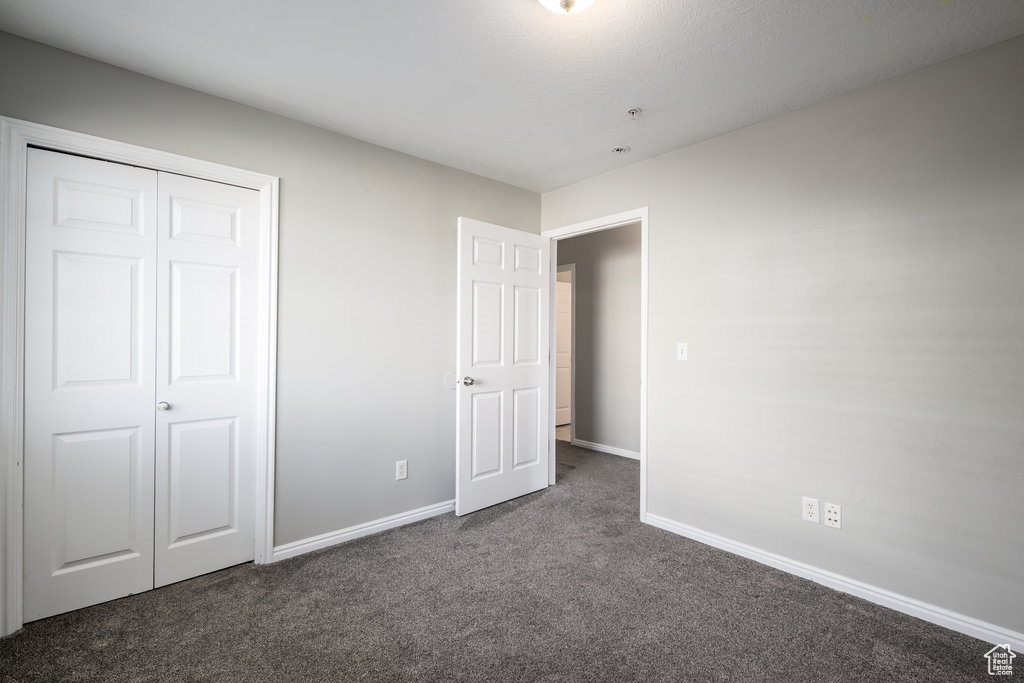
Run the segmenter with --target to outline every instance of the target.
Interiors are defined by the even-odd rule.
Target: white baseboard
[[[272,562],[285,559],[359,538],[393,528],[454,511],[456,501],[450,500],[444,502],[397,514],[332,532],[326,533],[274,547]]]
[[[1018,652],[1024,650],[1024,633],[1017,632],[908,597],[776,554],[668,519],[648,512],[645,519],[648,524],[801,577],[840,591],[979,639],[994,644],[1006,644]]]
[[[640,456],[639,452],[606,445],[577,439],[571,441],[572,445],[578,446],[596,451],[629,458],[639,460]]]

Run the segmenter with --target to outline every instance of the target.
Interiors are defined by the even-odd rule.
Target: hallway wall
[[[560,240],[558,244],[558,265],[575,264],[575,409],[575,439],[638,453],[640,448],[641,232],[640,223]]]

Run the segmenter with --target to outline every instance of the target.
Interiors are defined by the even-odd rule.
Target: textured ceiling
[[[0,0],[0,29],[148,75],[265,109],[363,140],[536,191],[546,191],[1024,33],[1024,0],[599,0],[586,13],[561,17],[528,0]],[[610,152],[614,145],[630,145],[632,153],[621,157]],[[626,113],[632,105],[644,109],[635,122]]]

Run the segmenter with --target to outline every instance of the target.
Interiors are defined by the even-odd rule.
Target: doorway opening
[[[573,335],[575,306],[574,295],[575,264],[558,265],[556,277],[555,305],[556,327],[555,335],[556,377],[554,386],[555,406],[555,428],[556,440],[572,443],[572,418],[574,383],[573,378],[574,339]]]
[[[551,401],[549,445],[549,484],[555,484],[556,441],[564,435],[565,408],[569,409],[569,440],[575,445],[640,460],[640,519],[646,522],[647,435],[648,211],[644,208],[541,232],[551,240],[551,323],[549,328],[551,337],[550,384],[555,390],[555,400]],[[606,276],[604,302],[595,308],[594,281],[588,286],[582,264],[599,240],[570,240],[597,233],[610,238],[614,235],[617,241],[628,242],[628,233],[639,234],[639,292],[617,291]],[[559,281],[571,280],[569,308],[569,345],[559,339],[560,325],[565,326],[566,313],[559,313]],[[607,244],[601,249],[608,272],[629,272],[624,263]],[[580,386],[584,379],[591,383],[599,372],[602,376],[602,387]],[[568,399],[559,395],[568,376]],[[620,351],[620,359],[632,362],[608,363]],[[585,339],[589,348],[586,352],[581,344]],[[568,364],[563,354],[566,349],[569,353]]]

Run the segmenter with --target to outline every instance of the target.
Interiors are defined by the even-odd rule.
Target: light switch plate
[[[677,360],[682,361],[686,361],[688,358],[688,346],[687,342],[677,342]]]

